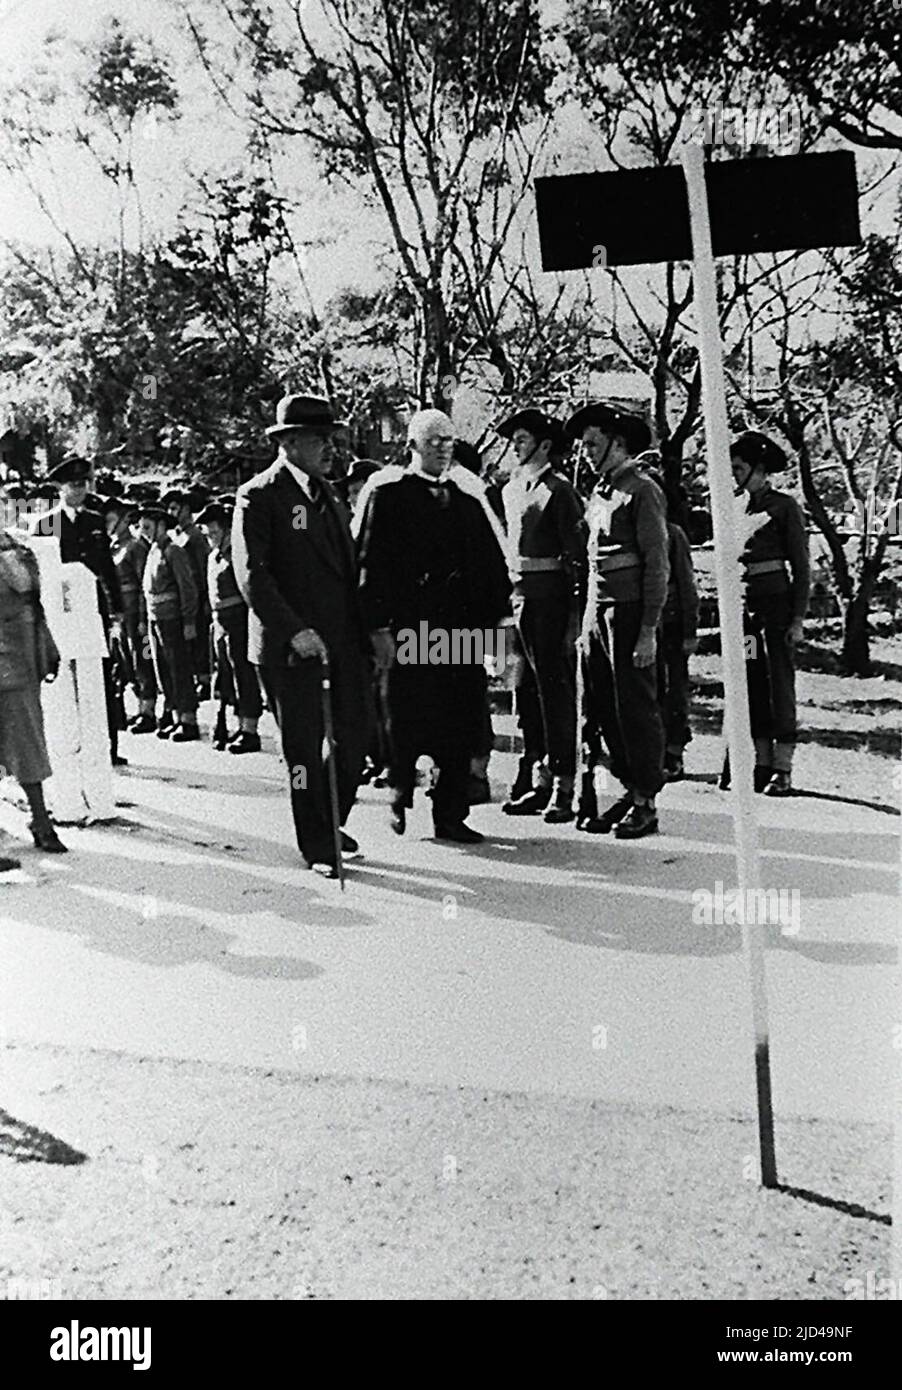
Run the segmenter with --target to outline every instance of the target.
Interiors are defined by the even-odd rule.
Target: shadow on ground
[[[39,1162],[58,1165],[76,1165],[87,1161],[87,1155],[73,1148],[57,1137],[41,1129],[18,1120],[0,1108],[0,1156],[12,1158],[16,1162]]]

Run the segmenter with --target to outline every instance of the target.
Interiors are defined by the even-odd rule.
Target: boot
[[[516,802],[531,791],[533,786],[533,759],[521,756],[518,763],[518,770],[510,794],[508,804]]]
[[[42,820],[32,820],[29,825],[35,847],[49,853],[63,853],[68,852],[67,848],[59,838],[48,816]]]
[[[658,821],[655,806],[647,803],[637,803],[632,805],[630,809],[614,828],[615,839],[636,839],[658,832]]]
[[[224,751],[229,742],[229,735],[226,716],[226,711],[224,706],[220,706],[218,710],[217,717],[213,732],[212,743],[213,748],[218,751]]]
[[[184,743],[192,741],[199,741],[201,736],[197,724],[183,722],[178,725],[171,737],[172,743]]]
[[[665,780],[669,782],[685,779],[685,773],[682,752],[668,750],[665,754],[663,771]]]
[[[537,771],[537,777],[533,787],[517,800],[511,799],[503,805],[502,809],[505,814],[517,816],[539,814],[547,808],[551,800],[554,779],[546,765],[540,764]]]
[[[554,780],[552,796],[553,804],[545,811],[544,822],[551,824],[566,823],[574,819],[573,804],[574,778],[570,776],[557,776]]]
[[[157,728],[156,735],[157,739],[167,739],[171,737],[176,726],[172,711],[164,708]]]
[[[229,754],[239,754],[261,752],[261,741],[258,733],[246,730],[242,730],[228,745]]]
[[[593,771],[583,772],[581,779],[581,787],[576,822],[576,829],[585,830],[590,822],[598,818],[598,809],[594,775]]]
[[[630,792],[626,792],[601,815],[589,820],[579,828],[591,834],[603,834],[610,833],[629,813],[634,803]]]
[[[436,824],[434,828],[435,839],[443,839],[462,844],[476,844],[484,842],[484,836],[467,825],[464,821],[446,825]]]

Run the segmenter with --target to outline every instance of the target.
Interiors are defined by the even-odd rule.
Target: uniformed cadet
[[[790,495],[773,489],[769,477],[786,469],[789,463],[781,448],[761,432],[747,431],[731,443],[731,461],[737,494],[748,493],[748,514],[767,518],[748,540],[742,558],[745,576],[745,623],[751,731],[755,746],[755,789],[773,797],[791,794],[791,769],[797,733],[795,681],[795,650],[801,639],[810,593],[810,572],[807,534],[802,509]]]
[[[210,548],[207,563],[207,593],[212,616],[212,638],[219,687],[233,692],[239,720],[239,730],[230,738],[214,738],[214,745],[233,754],[259,752],[261,747],[258,725],[262,709],[262,697],[256,671],[248,659],[248,607],[238,588],[231,557],[231,533],[232,511],[220,503],[211,502],[196,516],[197,525],[202,529]]]
[[[104,501],[102,512],[106,522],[122,596],[123,616],[119,645],[125,676],[138,701],[138,713],[128,724],[129,731],[136,734],[150,733],[156,729],[155,705],[157,692],[155,676],[147,637],[141,633],[141,600],[143,576],[150,547],[150,541],[131,523],[136,514],[137,504],[121,497],[111,496]]]
[[[191,654],[193,674],[203,696],[208,695],[211,677],[210,662],[210,640],[211,618],[207,596],[207,562],[209,547],[204,535],[194,519],[194,513],[199,510],[206,500],[203,489],[189,488],[185,490],[171,490],[162,496],[161,505],[169,511],[174,520],[171,536],[172,543],[184,549],[190,560],[199,597],[196,624],[197,636],[191,644]]]
[[[193,568],[185,550],[173,543],[171,536],[172,518],[167,509],[144,506],[141,513],[143,523],[152,523],[152,541],[142,580],[143,609],[158,684],[163,694],[164,706],[156,733],[157,738],[171,738],[173,742],[197,741],[200,737],[197,722],[197,698],[191,658],[191,645],[196,638],[196,621],[199,599]]]
[[[650,430],[641,418],[602,403],[580,408],[566,424],[569,436],[581,440],[599,481],[588,506],[590,578],[589,595],[581,640],[583,684],[583,742],[591,762],[599,750],[599,734],[607,746],[611,774],[622,782],[627,792],[599,817],[590,770],[583,778],[578,828],[595,834],[613,831],[618,838],[639,838],[658,830],[655,799],[664,782],[664,728],[659,705],[657,678],[658,630],[666,598],[669,569],[665,500],[659,487],[635,468],[634,456],[649,446]]]
[[[107,640],[118,635],[122,617],[122,599],[116,570],[104,521],[100,514],[86,506],[92,467],[86,459],[72,455],[49,471],[47,480],[57,487],[60,502],[32,524],[30,530],[37,535],[58,535],[62,563],[81,562],[96,576],[98,604]],[[106,701],[110,755],[113,766],[123,766],[127,761],[118,755],[118,720],[111,659],[107,657],[102,663]]]
[[[586,531],[583,504],[572,485],[552,467],[564,454],[565,438],[561,422],[532,407],[515,413],[499,425],[496,433],[512,442],[517,458],[517,469],[502,491],[508,538],[508,556],[514,583],[514,613],[523,655],[516,687],[516,706],[524,747],[517,776],[503,811],[511,816],[544,813],[548,823],[572,820],[576,757],[576,641],[586,593]]]
[[[672,518],[663,475],[659,472],[660,456],[656,450],[650,450],[636,459],[637,464],[660,488],[667,504],[670,576],[662,619],[658,670],[659,692],[665,731],[664,776],[668,782],[684,779],[684,750],[692,737],[689,719],[690,695],[688,657],[698,649],[699,594],[694,572],[690,542],[684,530]]]

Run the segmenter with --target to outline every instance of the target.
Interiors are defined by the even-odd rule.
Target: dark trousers
[[[494,733],[489,695],[487,673],[483,670],[483,682],[482,705],[480,728],[475,745],[471,751],[474,758],[486,758],[490,756],[494,748]]]
[[[102,660],[102,666],[109,741],[111,759],[115,759],[118,754],[119,704],[114,677],[112,659],[108,657]]]
[[[239,718],[258,719],[262,712],[262,697],[256,670],[248,660],[248,614],[245,605],[236,605],[217,613],[213,628],[218,680],[221,691],[233,690]]]
[[[777,595],[767,601],[762,600],[746,613],[744,624],[747,644],[749,637],[754,639],[746,664],[749,694],[751,731],[753,739],[765,739],[792,744],[796,741],[797,726],[794,655],[785,638],[792,619],[791,602],[787,596]]]
[[[178,713],[180,718],[187,714],[197,714],[197,697],[193,677],[193,668],[189,642],[185,640],[181,618],[160,618],[149,620],[149,631],[154,667],[158,684],[163,693],[165,709]]]
[[[202,604],[198,612],[196,637],[189,645],[193,675],[204,682],[212,677],[211,660],[211,628],[212,622],[210,610],[207,606]]]
[[[556,776],[574,776],[576,763],[575,651],[565,643],[571,617],[571,605],[568,595],[561,598],[525,599],[517,614],[518,630],[524,657],[516,692],[516,707],[524,744],[524,757],[535,762],[547,758],[550,772]]]
[[[387,701],[391,750],[389,781],[394,797],[408,807],[412,805],[418,757],[425,754],[432,758],[439,772],[432,796],[432,815],[436,827],[454,824],[464,820],[469,810],[468,783],[470,760],[480,736],[485,705],[484,671],[480,666],[407,666],[396,664],[389,673]]]
[[[683,648],[684,634],[683,625],[680,620],[670,621],[665,620],[659,634],[659,655],[658,678],[667,750],[680,751],[691,741],[692,735],[689,720],[690,686],[688,660]]]
[[[150,654],[148,637],[142,636],[138,629],[139,619],[138,614],[126,614],[122,623],[120,646],[124,660],[127,680],[137,697],[142,700],[153,701],[158,693],[153,665]]]
[[[288,771],[292,810],[298,847],[308,862],[333,862],[334,850],[327,767],[323,757],[322,667],[317,660],[307,659],[290,666],[269,666],[257,668],[260,681],[280,731],[283,756]],[[349,689],[347,683],[361,675],[359,664],[354,662],[350,673],[334,662],[331,669],[333,718],[336,741],[336,766],[340,825],[345,821],[355,801],[366,747],[370,736],[369,701],[362,702],[367,716],[361,720],[361,692]]]
[[[597,629],[591,633],[581,666],[583,687],[582,740],[590,767],[599,761],[602,739],[607,748],[611,773],[628,789],[644,797],[654,797],[663,785],[664,727],[658,700],[657,665],[639,668],[633,664],[632,654],[640,632],[642,609],[639,603],[622,603],[601,612]]]

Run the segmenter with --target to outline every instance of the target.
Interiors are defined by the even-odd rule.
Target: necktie
[[[449,500],[449,489],[443,482],[437,479],[434,481],[430,479],[426,479],[426,484],[439,506],[443,508],[447,507]]]

